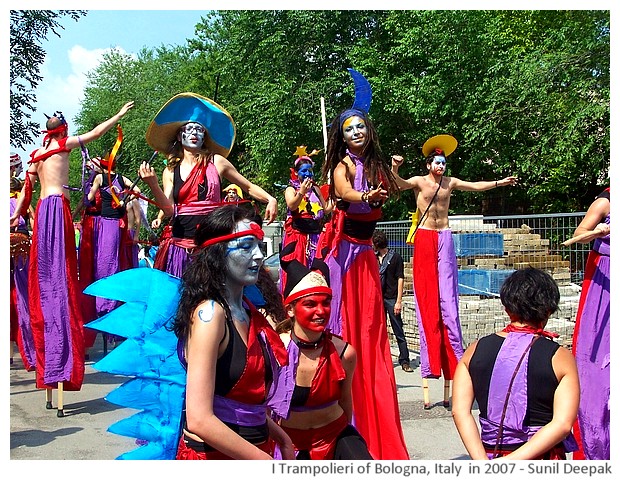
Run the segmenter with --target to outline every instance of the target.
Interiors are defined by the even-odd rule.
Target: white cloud
[[[110,48],[89,50],[80,45],[74,45],[66,52],[66,56],[57,56],[47,55],[40,71],[43,78],[35,92],[37,98],[36,109],[32,116],[32,120],[40,124],[41,129],[45,128],[46,118],[44,114],[51,115],[58,110],[62,111],[69,124],[69,130],[70,134],[84,133],[75,131],[76,126],[74,120],[81,107],[81,102],[84,97],[83,93],[87,83],[87,73],[95,69],[101,62],[104,55],[114,49]],[[38,147],[41,140],[42,135],[28,151],[16,149],[15,151],[21,155],[23,160],[28,158],[31,151]],[[122,54],[126,54],[125,50],[117,46],[115,50]]]
[[[88,50],[80,45],[74,45],[67,53],[68,69],[55,64],[47,57],[42,68],[42,72],[44,79],[37,91],[37,110],[51,115],[55,110],[61,110],[70,124],[70,132],[75,133],[72,128],[73,120],[79,111],[81,102],[84,98],[83,93],[87,83],[87,73],[95,69],[101,62],[104,55],[112,50],[111,48]],[[123,55],[125,52],[121,47],[115,47]],[[70,73],[59,74],[60,69]],[[40,121],[44,121],[43,115]]]

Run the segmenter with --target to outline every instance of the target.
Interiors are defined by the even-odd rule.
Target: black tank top
[[[204,217],[204,215],[183,215],[179,216],[175,216],[172,225],[172,236],[178,238],[193,239],[195,235],[196,227]],[[173,197],[175,204],[179,203],[179,194],[181,189],[185,182],[181,179],[180,170],[180,163],[175,166],[173,173]],[[193,200],[205,200],[208,188],[206,174],[198,186],[198,198]]]
[[[113,197],[107,188],[109,185],[107,173],[102,173],[102,184],[100,189],[101,201],[101,216],[107,218],[112,218],[119,219],[123,217],[126,211],[125,207],[112,208]],[[112,182],[117,179],[120,185],[121,191],[127,188],[124,182],[123,176],[115,173],[112,177]],[[121,192],[115,192],[118,199]]]
[[[529,354],[527,377],[528,389],[527,395],[528,401],[525,419],[525,426],[543,426],[551,421],[553,414],[553,400],[558,381],[552,367],[552,358],[560,345],[550,339],[542,337],[533,344]],[[504,340],[501,336],[495,334],[480,338],[470,362],[469,369],[472,380],[476,400],[482,417],[487,418],[488,395],[491,376],[500,348]]]

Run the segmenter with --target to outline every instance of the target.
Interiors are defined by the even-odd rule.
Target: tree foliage
[[[45,59],[46,53],[42,46],[42,41],[47,39],[50,32],[60,37],[59,31],[65,29],[58,21],[67,16],[76,21],[88,12],[80,10],[10,10],[10,144],[16,148],[22,148],[37,139],[39,124],[31,121],[31,113],[35,111],[36,96],[35,92],[36,88],[43,79],[40,73],[40,68]]]
[[[420,148],[427,138],[440,133],[453,134],[460,144],[450,159],[448,174],[471,181],[502,178],[513,173],[520,178],[519,186],[480,193],[456,192],[451,203],[451,214],[479,212],[489,214],[542,213],[585,209],[608,179],[610,142],[610,60],[609,11],[419,11],[293,11],[213,11],[196,26],[196,34],[184,48],[143,51],[137,60],[112,54],[93,74],[79,122],[86,128],[115,113],[125,100],[136,100],[136,108],[122,121],[126,136],[123,161],[135,171],[137,162],[150,154],[144,140],[145,128],[166,100],[180,91],[193,91],[214,99],[231,113],[237,125],[237,142],[229,158],[244,175],[278,196],[284,213],[283,197],[276,184],[286,184],[296,145],[307,145],[309,150],[323,146],[320,100],[324,97],[328,122],[341,110],[352,105],[354,87],[347,66],[362,72],[374,88],[370,115],[378,129],[384,155],[403,154],[407,162],[400,172],[407,176],[426,173]],[[404,219],[415,200],[407,192],[386,204],[386,220]],[[107,137],[99,148],[109,148],[114,140]]]

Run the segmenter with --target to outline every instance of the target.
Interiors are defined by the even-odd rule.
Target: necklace
[[[309,342],[303,341],[296,336],[292,330],[291,333],[291,338],[296,345],[301,349],[317,349],[322,345],[324,337],[324,333],[321,333],[320,337],[314,342]]]

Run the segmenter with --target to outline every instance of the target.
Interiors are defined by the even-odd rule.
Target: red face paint
[[[303,328],[315,332],[322,332],[325,328],[330,317],[331,311],[331,296],[324,294],[316,294],[303,297],[296,302],[294,306],[295,321]]]

